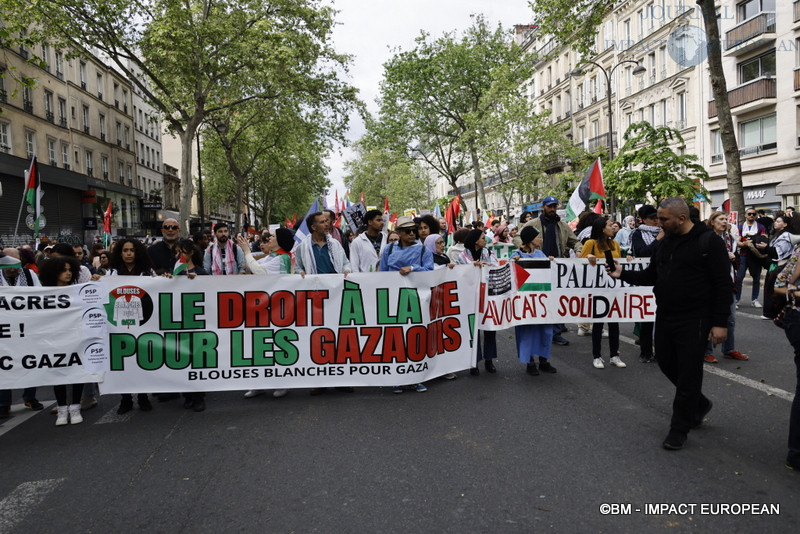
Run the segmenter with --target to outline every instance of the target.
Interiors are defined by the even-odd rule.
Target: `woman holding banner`
[[[614,240],[615,230],[611,219],[599,218],[592,223],[590,238],[584,243],[580,258],[588,258],[590,265],[595,266],[597,257],[604,257],[608,251],[615,258],[621,258],[621,251],[620,244]],[[610,352],[610,364],[623,369],[627,365],[619,358],[619,323],[611,321],[608,325]],[[605,367],[601,352],[601,347],[603,328],[603,322],[595,322],[592,326],[592,343],[593,365],[597,370]]]
[[[479,267],[492,265],[499,266],[497,259],[491,251],[486,248],[486,237],[482,230],[474,229],[469,232],[465,238],[464,243],[465,249],[457,259],[457,264],[473,264]],[[477,362],[484,360],[485,370],[490,373],[496,373],[496,368],[493,361],[497,356],[496,343],[496,332],[480,330],[478,334],[478,349]],[[470,375],[477,376],[481,373],[477,366],[470,370]]]
[[[110,267],[115,270],[118,276],[155,276],[151,260],[146,248],[140,241],[132,238],[125,238],[118,241],[111,254]],[[120,415],[133,410],[133,399],[132,394],[123,394],[117,411]],[[138,393],[137,400],[140,410],[145,411],[152,411],[152,406],[146,393]]]
[[[518,355],[521,362],[526,364],[526,373],[537,377],[541,372],[550,373],[557,373],[556,368],[550,364],[549,360],[551,351],[553,330],[553,324],[527,324],[515,326],[515,336]],[[520,236],[522,243],[520,249],[514,252],[511,258],[512,262],[522,259],[547,259],[546,255],[538,249],[542,242],[542,238],[538,230],[529,226],[522,229]],[[539,361],[538,368],[535,359],[538,355]]]
[[[40,267],[39,279],[42,286],[63,287],[74,284],[77,280],[80,272],[80,264],[76,258],[65,256],[60,256],[45,260]],[[84,384],[71,384],[71,398],[78,403],[68,404],[67,385],[59,385],[52,387],[57,401],[57,413],[56,426],[62,426],[68,424],[78,424],[83,422],[80,402],[83,392]]]

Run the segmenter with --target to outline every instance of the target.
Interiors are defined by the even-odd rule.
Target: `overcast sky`
[[[359,89],[361,99],[374,115],[377,111],[376,99],[383,73],[383,64],[392,57],[394,49],[410,50],[414,45],[414,40],[423,30],[436,37],[451,31],[461,32],[471,25],[470,14],[482,12],[493,27],[499,22],[509,31],[515,24],[528,24],[531,19],[531,12],[526,0],[331,0],[331,4],[339,11],[337,18],[339,25],[334,32],[333,38],[336,50],[353,56],[349,82]],[[334,192],[337,188],[342,196],[345,192],[343,162],[354,157],[347,148],[327,159],[332,186],[328,196],[330,202],[334,200]],[[356,140],[365,132],[363,122],[354,115],[347,139]]]

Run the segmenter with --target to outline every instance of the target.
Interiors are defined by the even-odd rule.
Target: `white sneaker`
[[[81,414],[81,408],[80,404],[73,404],[68,406],[69,414],[70,424],[78,424],[84,422]]]
[[[278,390],[274,390],[273,395],[274,398],[278,398],[286,396],[288,394],[288,390],[286,389],[276,389]]]
[[[602,338],[608,338],[609,336],[608,332],[605,330],[603,330],[602,333]]]
[[[587,329],[581,328],[579,326],[577,333],[577,335],[582,337],[591,335],[591,331]]]
[[[619,357],[620,356],[614,356],[610,358],[610,363],[615,366],[619,368],[625,368],[627,364],[623,363]]]
[[[56,426],[62,426],[68,424],[69,416],[69,406],[57,406],[57,415]]]
[[[752,302],[752,306],[755,308],[762,308],[762,306],[758,299],[754,299]]]
[[[244,395],[245,398],[252,398],[257,396],[262,395],[266,392],[265,391],[260,389],[255,389],[257,390],[251,390],[247,391]]]
[[[605,367],[604,364],[603,359],[598,357],[593,359],[593,364],[594,368],[598,369],[602,369]]]
[[[738,311],[739,307],[739,302],[737,301],[735,305],[735,309],[737,309]]]

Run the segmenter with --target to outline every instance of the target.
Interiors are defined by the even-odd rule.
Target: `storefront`
[[[42,194],[41,199],[40,239],[78,244],[84,242],[83,226],[82,195],[87,189],[87,176],[56,167],[38,163]],[[4,247],[32,244],[34,240],[33,226],[28,204],[24,202],[25,188],[25,173],[31,164],[29,160],[0,152],[0,243]]]
[[[112,204],[111,236],[127,236],[144,237],[146,233],[142,226],[139,203],[139,199],[142,194],[141,191],[124,186],[88,177],[89,186],[96,192],[96,203],[90,206],[91,213],[87,213],[85,217],[97,217],[101,221],[100,228],[101,233],[103,217],[108,205],[110,199]]]
[[[744,188],[744,203],[746,208],[754,208],[758,210],[764,210],[769,214],[773,214],[782,208],[782,202],[776,187],[781,184],[768,184]],[[722,206],[723,202],[729,199],[727,190],[711,192],[711,205],[714,209],[718,209]]]

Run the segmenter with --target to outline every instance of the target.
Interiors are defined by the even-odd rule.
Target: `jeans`
[[[796,468],[800,468],[800,311],[793,309],[785,313],[785,332],[786,336],[794,350],[794,361],[796,368],[797,383],[795,392],[795,396],[791,408],[789,430],[787,463]]]
[[[671,428],[685,434],[695,425],[698,416],[708,405],[709,401],[702,393],[704,353],[711,327],[709,318],[685,316],[657,317],[655,331],[655,355],[662,373],[676,386],[671,423]]]
[[[12,401],[12,390],[0,390],[0,407],[10,406]],[[31,402],[36,400],[36,387],[31,387],[23,389],[23,402]]]
[[[601,349],[603,326],[603,322],[596,322],[592,324],[592,359],[601,357]],[[615,323],[608,323],[608,327],[610,352],[610,358],[619,355],[619,323],[613,322]]]
[[[756,300],[759,296],[760,286],[759,282],[762,268],[759,258],[750,258],[746,255],[740,255],[741,262],[737,271],[736,284],[736,301],[739,301],[741,297],[742,286],[746,273],[749,272],[753,280],[752,295],[752,300]]]

